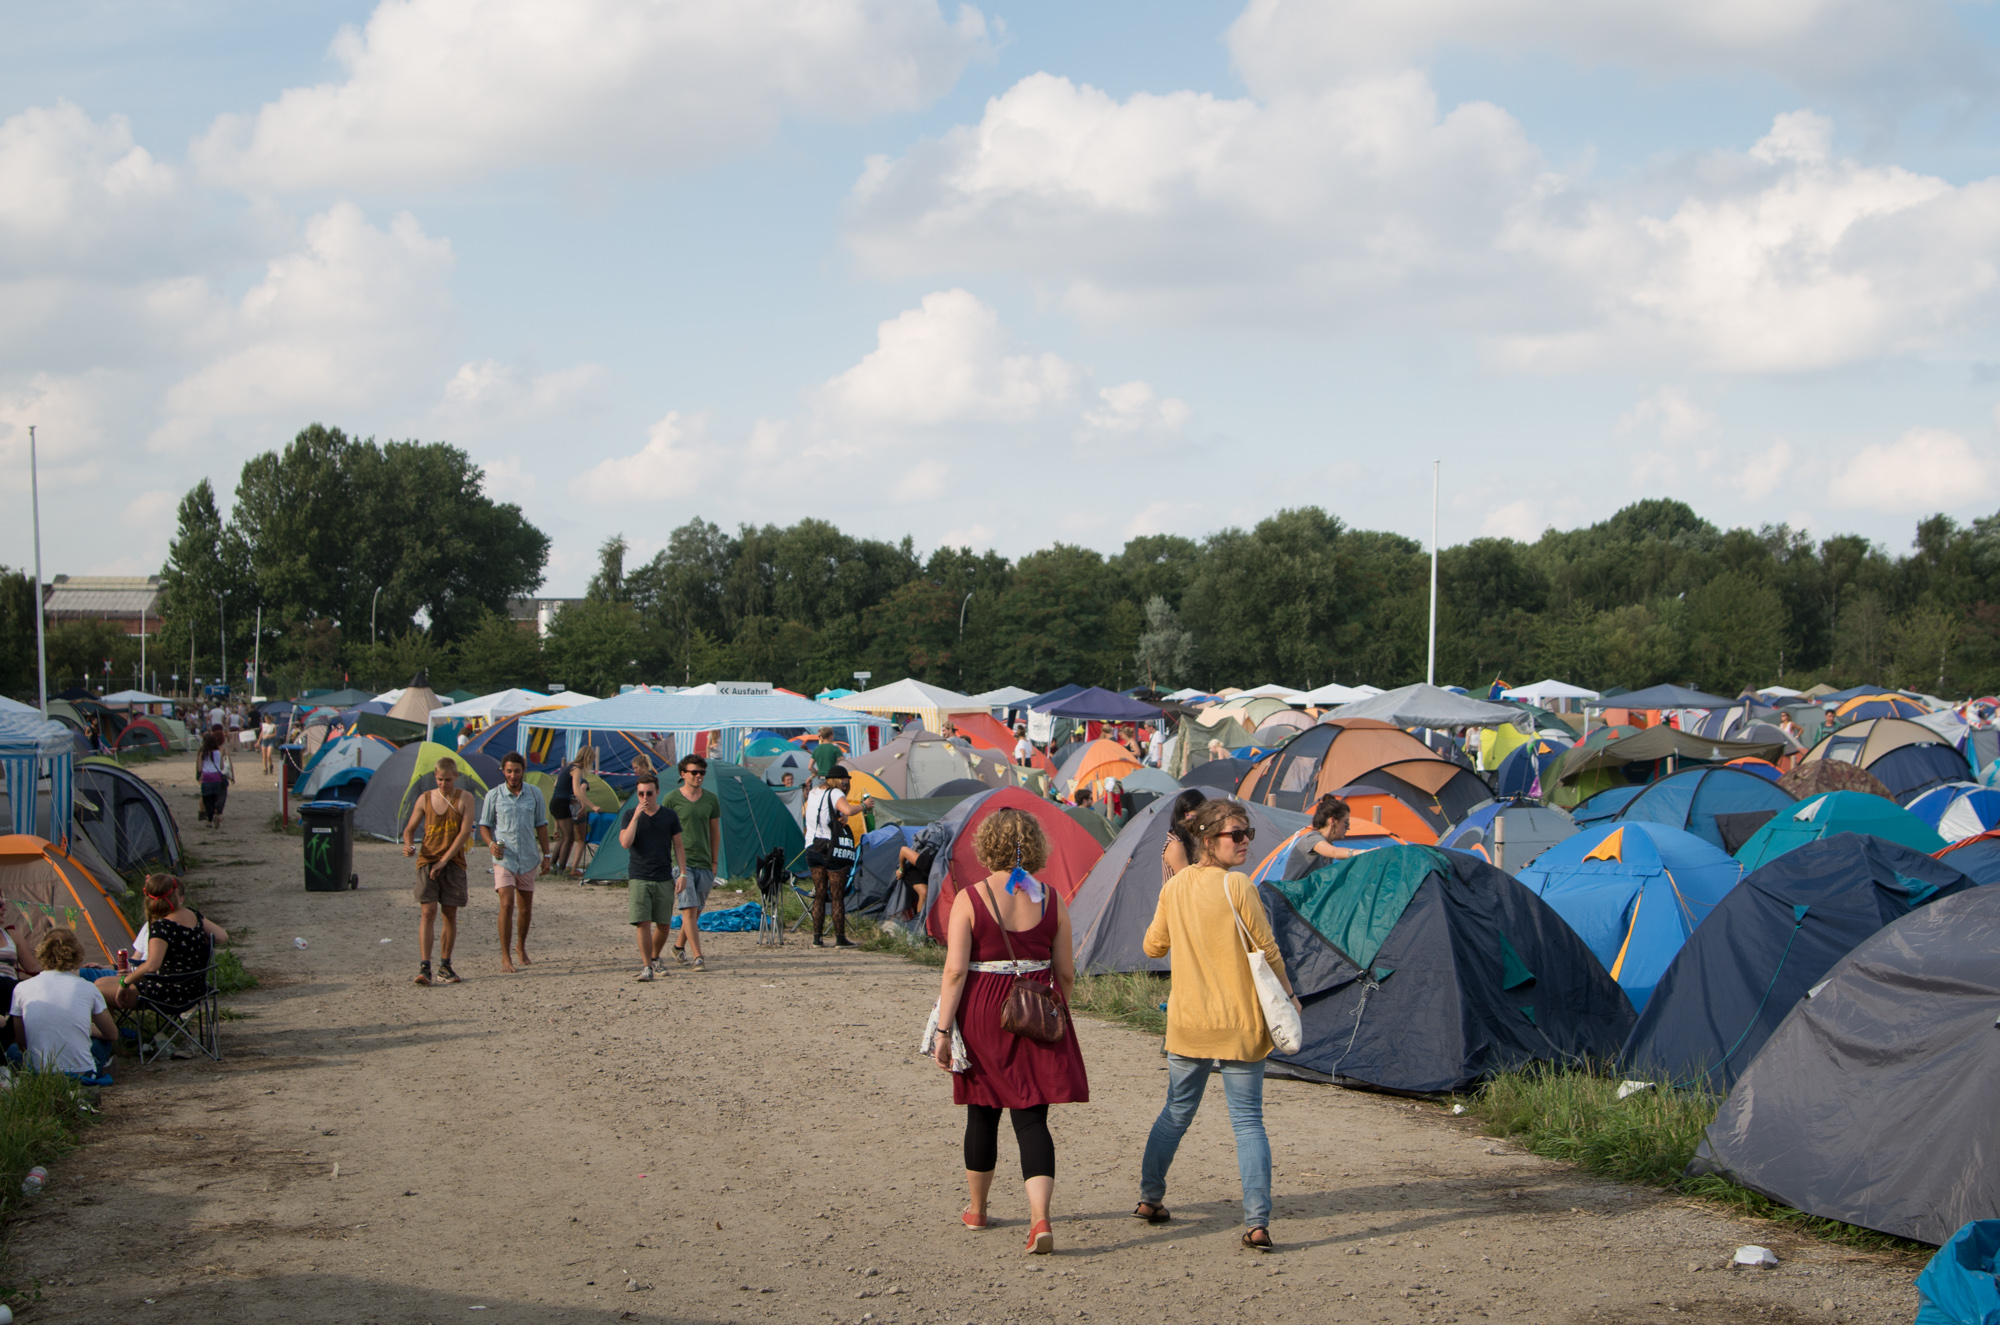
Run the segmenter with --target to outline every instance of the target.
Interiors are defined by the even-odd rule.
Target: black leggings
[[[1048,1104],[1009,1111],[1019,1147],[1024,1180],[1040,1177],[1053,1178],[1055,1167],[1054,1145],[1047,1124]],[[977,1173],[991,1172],[997,1167],[998,1130],[1002,1109],[968,1103],[964,1149],[965,1169]]]

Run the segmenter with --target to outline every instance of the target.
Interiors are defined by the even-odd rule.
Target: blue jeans
[[[1271,1153],[1262,1118],[1264,1064],[1260,1061],[1221,1060],[1220,1068],[1237,1149],[1246,1227],[1268,1227],[1271,1208]],[[1166,1104],[1152,1126],[1142,1159],[1141,1200],[1157,1206],[1164,1200],[1167,1174],[1185,1132],[1194,1119],[1216,1060],[1169,1055],[1169,1088]]]

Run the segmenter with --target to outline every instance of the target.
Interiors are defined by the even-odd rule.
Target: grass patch
[[[215,984],[219,993],[225,995],[243,992],[257,987],[258,981],[243,965],[240,957],[232,947],[225,947],[215,954]]]
[[[29,1167],[50,1163],[79,1144],[86,1124],[97,1115],[85,1089],[63,1074],[55,1072],[15,1072],[11,1088],[0,1093],[0,1217],[4,1217],[36,1198],[21,1195],[20,1185]],[[0,1300],[15,1310],[40,1299],[39,1288],[0,1282]]]
[[[1712,1095],[1657,1086],[1618,1101],[1618,1077],[1538,1065],[1494,1077],[1474,1095],[1459,1100],[1489,1133],[1509,1139],[1538,1155],[1571,1162],[1591,1173],[1623,1182],[1656,1187],[1725,1204],[1748,1216],[1770,1220],[1802,1233],[1867,1250],[1932,1253],[1933,1247],[1809,1214],[1772,1201],[1717,1175],[1685,1176],[1684,1172],[1721,1101]]]
[[[297,837],[303,833],[299,825],[290,821],[281,813],[274,810],[269,816],[267,822],[267,828],[271,833]]]
[[[234,1008],[225,1006],[219,1009],[220,1020],[227,1022],[254,1019],[257,1014],[248,1012],[244,1012]]]
[[[942,969],[945,959],[945,949],[921,936],[913,938],[901,929],[891,930],[872,920],[850,918],[847,923],[849,937],[864,951],[892,954],[933,969]]]
[[[1165,1035],[1166,1014],[1162,1007],[1170,992],[1170,980],[1166,975],[1147,972],[1130,972],[1078,976],[1071,1002],[1073,1011],[1098,1019],[1129,1025],[1151,1034]]]

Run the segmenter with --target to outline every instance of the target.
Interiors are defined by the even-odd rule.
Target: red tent
[[[948,873],[927,904],[926,928],[937,942],[947,941],[946,927],[953,901],[961,889],[986,878],[991,871],[977,860],[974,849],[978,826],[999,809],[1018,809],[1035,816],[1050,844],[1049,863],[1035,876],[1056,890],[1067,904],[1104,851],[1090,833],[1066,814],[1061,806],[1036,796],[1023,789],[1011,787],[972,797],[940,822],[952,827],[954,835],[948,852]]]
[[[959,734],[974,746],[996,752],[1004,761],[1011,763],[1017,739],[1016,734],[987,712],[953,714],[949,719]],[[1056,769],[1052,761],[1040,751],[1033,751],[1030,764],[1054,777]]]

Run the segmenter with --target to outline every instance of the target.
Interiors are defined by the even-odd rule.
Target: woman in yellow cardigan
[[[1166,1042],[1170,1063],[1168,1099],[1151,1130],[1143,1157],[1140,1199],[1133,1216],[1158,1224],[1172,1218],[1163,1204],[1168,1169],[1201,1101],[1211,1071],[1220,1069],[1236,1142],[1247,1230],[1242,1245],[1264,1252],[1273,1249],[1268,1227],[1271,1205],[1271,1153],[1262,1118],[1263,1061],[1274,1049],[1250,973],[1243,933],[1263,952],[1289,996],[1291,985],[1254,884],[1236,868],[1244,863],[1254,834],[1241,804],[1220,798],[1203,804],[1187,824],[1202,851],[1199,862],[1178,873],[1164,886],[1143,947],[1149,957],[1173,956]]]

